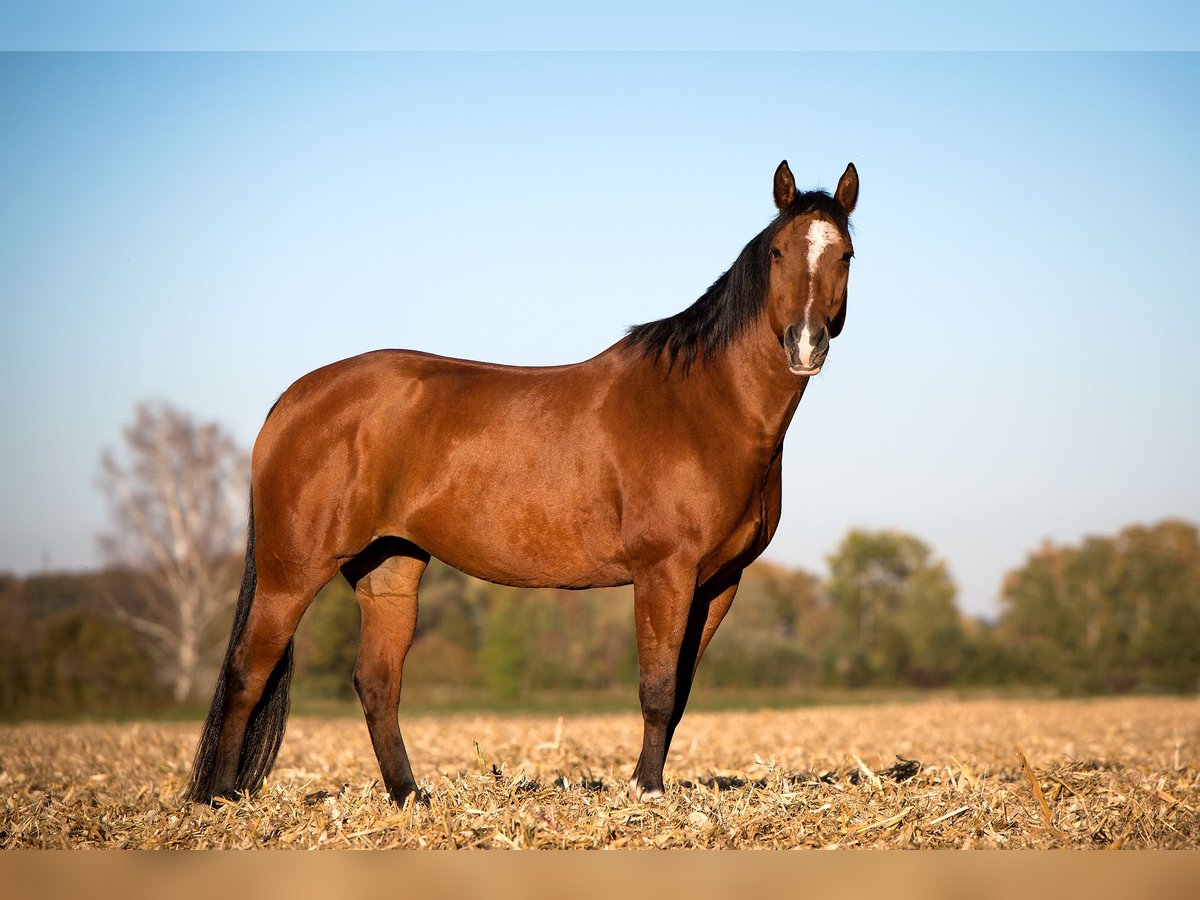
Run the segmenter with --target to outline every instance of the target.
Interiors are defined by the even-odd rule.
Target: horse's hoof
[[[646,788],[641,785],[636,777],[630,780],[627,791],[628,796],[631,801],[636,803],[659,798],[663,796],[664,792],[661,787],[651,788]]]
[[[403,808],[411,797],[413,803],[428,807],[430,803],[431,794],[425,789],[414,785],[399,788],[389,792],[390,796],[397,807]]]

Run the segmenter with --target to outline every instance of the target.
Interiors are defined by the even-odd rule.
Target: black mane
[[[670,317],[631,327],[627,334],[627,346],[641,350],[644,356],[657,358],[666,352],[669,372],[678,364],[685,376],[697,359],[713,357],[756,319],[764,307],[770,267],[769,254],[775,235],[792,219],[815,210],[826,214],[843,230],[848,230],[848,217],[840,205],[825,191],[813,191],[800,194],[761,232],[747,244],[730,268],[715,281],[690,307]]]

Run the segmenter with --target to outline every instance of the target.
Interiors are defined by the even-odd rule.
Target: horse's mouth
[[[815,360],[813,365],[805,365],[800,356],[798,344],[785,342],[784,347],[787,357],[789,371],[793,374],[803,376],[813,376],[821,372],[826,354],[822,354]]]
[[[816,376],[821,370],[822,366],[819,365],[811,367],[800,367],[789,365],[789,371],[794,374],[804,376]]]

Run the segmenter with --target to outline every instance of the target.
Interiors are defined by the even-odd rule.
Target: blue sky
[[[148,50],[275,49],[298,50],[707,50],[792,51],[901,50],[1196,50],[1200,6],[1179,0],[1007,0],[997,3],[964,4],[958,0],[844,0],[834,3],[805,0],[762,0],[746,8],[719,0],[518,0],[499,4],[490,0],[460,0],[452,5],[406,0],[225,0],[106,0],[103,4],[87,0],[0,0],[0,46],[7,49]]]
[[[819,570],[848,527],[901,528],[922,536],[951,567],[966,611],[993,614],[1001,577],[1046,537],[1063,542],[1173,515],[1199,522],[1200,259],[1200,56],[1190,53],[645,52],[449,53],[0,54],[0,293],[3,305],[0,571],[94,566],[93,538],[106,522],[95,480],[98,458],[142,398],[163,398],[224,424],[249,446],[270,403],[294,378],[323,363],[376,347],[399,346],[519,364],[580,361],[616,341],[627,326],[682,310],[771,218],[771,173],[785,157],[801,185],[832,187],[849,160],[862,176],[849,320],[824,371],[809,388],[788,438],[783,523],[767,557]]]

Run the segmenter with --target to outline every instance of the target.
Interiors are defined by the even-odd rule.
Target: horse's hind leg
[[[259,571],[245,628],[235,642],[223,673],[224,691],[214,773],[210,796],[231,798],[256,791],[272,765],[281,742],[288,709],[292,640],[299,621],[321,587],[337,573],[336,561],[331,558],[322,566],[301,567],[278,564]]]
[[[363,707],[371,739],[387,790],[398,806],[418,791],[401,733],[398,718],[404,659],[412,644],[417,620],[419,583],[430,556],[409,542],[390,539],[382,539],[342,569],[354,588],[362,609],[361,640],[354,678],[355,687]]]

